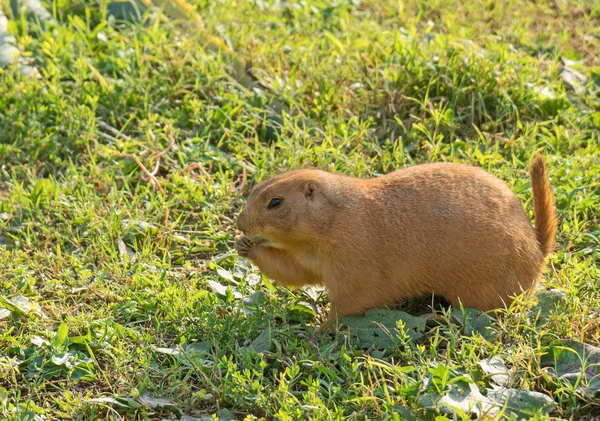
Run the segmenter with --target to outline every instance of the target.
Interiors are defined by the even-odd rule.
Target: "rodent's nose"
[[[242,211],[239,215],[236,224],[237,228],[239,231],[246,232],[247,230],[247,218],[244,212]]]

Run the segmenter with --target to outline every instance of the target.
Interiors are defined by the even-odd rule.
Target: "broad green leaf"
[[[265,302],[266,299],[265,294],[263,291],[258,290],[253,293],[248,297],[244,300],[244,304],[247,306],[257,307],[261,305]]]
[[[442,393],[445,389],[449,379],[450,379],[450,370],[445,364],[441,363],[438,366],[432,369],[428,369],[431,375],[431,379],[433,384],[439,393]]]
[[[529,417],[538,414],[549,414],[556,406],[555,401],[550,397],[542,393],[521,389],[515,389],[498,387],[490,390],[488,388],[487,399],[497,408],[503,407],[506,415],[515,414],[520,417]]]
[[[487,340],[492,340],[497,335],[498,331],[493,325],[493,318],[487,314],[481,312],[477,310],[469,308],[466,308],[462,310],[453,310],[451,314],[463,327],[466,336],[473,336],[473,334],[477,333]]]
[[[147,7],[140,2],[136,1],[114,1],[107,4],[107,15],[112,16],[116,19],[131,22],[140,22]]]
[[[39,347],[46,346],[50,345],[50,341],[49,343],[46,339],[40,337],[36,335],[31,338],[31,343],[35,346]]]
[[[508,386],[509,380],[509,371],[506,366],[503,360],[500,356],[493,356],[493,357],[479,361],[478,364],[486,375],[491,377],[493,381],[496,385],[505,387]]]
[[[157,347],[153,347],[154,351],[162,354],[174,356],[178,356],[181,354],[181,350],[178,348],[173,348]]]
[[[224,279],[236,285],[239,283],[234,279],[234,278],[231,272],[225,269],[221,268],[217,268],[216,271],[219,276]]]
[[[262,304],[266,301],[266,297],[264,292],[260,290],[257,290],[249,296],[244,299],[244,311],[248,314],[252,314],[259,309]]]
[[[513,414],[519,418],[533,416],[537,414],[548,414],[556,407],[556,403],[548,396],[542,393],[519,389],[512,389],[499,387],[485,390],[486,394],[482,394],[475,383],[462,382],[452,384],[443,396],[436,393],[427,393],[419,398],[419,403],[426,408],[440,411],[450,414],[456,414],[463,418],[470,418],[471,414],[479,418],[484,417],[495,417],[501,414],[509,416]]]
[[[186,358],[192,358],[208,353],[210,350],[211,346],[210,342],[202,341],[204,342],[200,342],[186,343],[180,346],[175,347],[171,348],[157,347],[153,347],[154,351],[160,353],[173,356],[179,358],[185,359]]]
[[[68,365],[74,360],[74,356],[67,352],[63,354],[53,355],[51,359],[52,363],[57,366]]]
[[[18,420],[21,421],[36,421],[40,418],[38,417],[37,417],[35,412],[31,410],[25,410],[20,413],[19,416]]]
[[[189,356],[195,357],[201,355],[205,354],[209,352],[211,348],[210,342],[205,341],[199,342],[185,343],[182,347],[183,351]]]
[[[21,312],[25,314],[29,314],[35,312],[40,312],[38,304],[32,301],[28,297],[22,296],[16,296],[11,299],[11,301]]]
[[[242,298],[242,294],[235,288],[235,289],[224,285],[214,280],[208,280],[207,282],[208,284],[208,288],[213,292],[219,295],[223,296],[227,296],[227,290],[229,289],[233,295],[236,299],[240,299]]]
[[[137,409],[141,407],[143,405],[134,398],[119,398],[119,399],[125,406],[130,408],[133,409]]]
[[[351,335],[353,335],[357,341],[359,346],[363,348],[369,348],[373,346],[378,349],[384,349],[392,345],[394,337],[397,333],[398,322],[403,321],[405,332],[410,336],[412,340],[416,340],[423,336],[421,332],[425,331],[426,319],[419,317],[415,317],[407,313],[398,310],[378,309],[374,309],[366,312],[365,316],[350,316],[344,317],[343,322],[348,328]]]
[[[178,412],[180,412],[179,408],[178,408],[174,402],[166,398],[156,397],[150,394],[142,394],[140,397],[140,401],[146,406],[150,408],[167,408],[174,409]]]
[[[533,307],[529,312],[530,319],[535,319],[538,321],[538,325],[542,326],[546,324],[549,317],[559,309],[566,301],[566,295],[564,291],[557,289],[551,289],[549,290],[543,290],[536,292],[535,297],[537,301]]]
[[[218,421],[238,421],[238,420],[237,416],[227,409],[223,408],[216,412],[217,418],[218,416]]]
[[[574,386],[582,393],[598,397],[600,396],[600,348],[588,344],[570,340],[558,340],[551,343],[548,352],[542,357],[541,362],[542,366],[546,367],[550,367],[558,378],[567,382]]]
[[[272,339],[271,341],[272,336],[271,329],[267,328],[261,332],[247,348],[247,349],[251,349],[258,353],[269,351],[271,347]]]
[[[394,405],[393,410],[401,416],[400,420],[407,421],[412,421],[415,419],[413,415],[408,409],[404,407],[399,405]]]
[[[4,296],[0,295],[0,320],[9,317],[11,313],[14,313],[14,316],[25,316],[27,317],[34,313],[41,314],[41,310],[38,304],[32,301],[28,297],[22,296],[13,296],[10,300]]]
[[[65,323],[61,323],[55,336],[52,342],[52,345],[57,348],[61,348],[65,343],[68,336],[68,327]]]

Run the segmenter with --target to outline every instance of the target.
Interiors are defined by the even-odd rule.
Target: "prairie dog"
[[[500,308],[511,303],[515,295],[534,286],[544,270],[546,255],[553,251],[556,228],[553,199],[543,157],[538,154],[533,160],[530,169],[536,226],[532,226],[518,199],[505,182],[478,168],[464,164],[435,163],[412,166],[374,179],[361,179],[315,170],[295,170],[274,177],[259,184],[251,191],[245,207],[238,217],[237,228],[244,233],[236,238],[235,247],[241,256],[247,257],[268,277],[282,284],[295,287],[319,284],[327,286],[330,303],[329,324],[347,315],[361,314],[369,309],[397,303],[408,298],[430,294],[444,297],[453,306],[462,305],[484,311]]]

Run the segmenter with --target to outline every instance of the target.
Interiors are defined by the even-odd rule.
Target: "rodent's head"
[[[332,175],[321,171],[313,170],[295,170],[269,179],[259,184],[251,191],[246,204],[237,221],[237,228],[245,234],[251,241],[279,248],[284,248],[286,244],[296,244],[316,240],[329,223],[331,202],[327,196],[325,180]]]

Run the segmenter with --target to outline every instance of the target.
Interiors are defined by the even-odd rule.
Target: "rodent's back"
[[[523,210],[521,203],[504,181],[478,168],[461,164],[437,163],[416,166],[400,170],[379,178],[371,180],[371,189],[385,215],[391,218],[405,220],[410,229],[438,232],[445,232],[459,227],[467,232],[476,231],[488,231],[499,226],[515,225],[524,226],[533,234],[533,229]],[[410,224],[409,218],[414,222],[423,222],[420,224]]]
[[[445,295],[454,305],[459,297],[465,305],[483,309],[501,306],[500,298],[508,301],[508,295],[530,287],[540,274],[544,259],[533,228],[518,199],[504,182],[478,168],[461,164],[437,163],[409,167],[372,180],[356,180],[356,193],[352,197],[352,206],[339,210],[342,214],[331,237],[340,260],[335,270],[345,271],[349,268],[359,271],[369,267],[374,276],[365,271],[364,278],[373,280],[369,287],[391,297],[390,291],[399,291],[409,296],[434,292],[439,295]],[[478,296],[475,302],[468,301]]]

